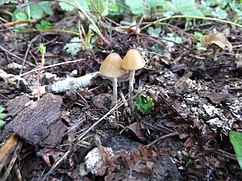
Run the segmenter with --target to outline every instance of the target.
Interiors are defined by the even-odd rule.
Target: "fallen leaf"
[[[141,123],[139,122],[135,122],[131,124],[128,126],[128,130],[129,128],[140,140],[145,141],[146,139],[143,134],[141,130]]]

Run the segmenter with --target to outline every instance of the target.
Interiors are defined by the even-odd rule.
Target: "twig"
[[[180,133],[175,132],[162,136],[159,138],[153,141],[144,147],[149,147],[156,143],[157,142],[163,139],[170,137],[176,136]]]
[[[36,41],[39,36],[37,36],[31,40],[25,53],[25,54],[22,65],[19,75],[21,75],[23,71],[23,69],[27,59],[28,53],[33,42]],[[17,84],[18,86],[19,84],[19,80]]]
[[[91,126],[78,137],[77,140],[80,140],[90,131],[103,120],[110,114],[115,110],[122,106],[124,103],[120,103],[120,102],[117,104],[110,110],[102,117]]]
[[[68,30],[56,29],[42,30],[32,29],[30,30],[26,30],[22,33],[36,33],[49,32],[64,33],[75,35],[79,36],[79,33],[74,31]]]
[[[216,150],[216,153],[227,158],[231,160],[237,161],[236,156],[233,154],[232,154],[220,149],[219,148],[217,152]]]
[[[22,61],[23,63],[24,61],[25,60],[20,57],[12,53],[0,45],[0,49],[10,55],[16,58],[17,59]],[[26,63],[31,66],[36,66],[32,64],[33,63],[27,62]]]
[[[22,20],[10,22],[2,24],[0,24],[0,28],[9,26],[13,26],[17,24],[23,24],[28,23],[29,24],[37,22],[37,20],[35,19],[31,20]]]
[[[43,67],[34,69],[25,73],[19,75],[19,77],[21,77],[34,72],[45,69],[53,67],[62,65],[72,63],[83,61],[85,59],[79,59],[77,60],[70,61],[66,62],[63,62],[55,64],[50,65]]]
[[[142,30],[154,24],[156,24],[160,22],[165,21],[170,19],[185,18],[201,19],[205,20],[218,21],[216,22],[226,23],[242,28],[242,25],[229,21],[215,18],[207,17],[193,16],[179,15],[175,15],[177,16],[173,16],[160,19],[153,22],[141,28],[141,30]]]
[[[131,110],[128,105],[128,102],[125,97],[122,91],[120,91],[120,95],[125,107],[125,111],[130,115],[131,115]]]

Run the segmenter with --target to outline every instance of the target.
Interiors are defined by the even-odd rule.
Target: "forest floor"
[[[66,33],[29,31],[24,33],[16,32],[9,27],[1,27],[0,42],[0,103],[5,109],[7,115],[4,119],[6,125],[1,128],[2,149],[0,151],[0,168],[2,169],[1,178],[8,180],[162,180],[242,180],[242,174],[229,138],[230,130],[242,129],[242,65],[241,61],[242,47],[242,28],[213,21],[198,21],[191,29],[185,29],[186,19],[178,19],[173,21],[172,25],[164,23],[159,37],[152,37],[144,31],[137,33],[131,32],[130,28],[115,30],[103,35],[109,43],[105,42],[100,39],[96,40],[91,49],[82,50],[77,55],[72,56],[64,52],[63,48],[72,35]],[[129,91],[128,74],[118,79],[118,103],[111,107],[112,89],[111,81],[97,73],[102,62],[109,53],[116,52],[123,58],[128,50],[133,48],[138,49],[146,61],[145,67],[137,71],[135,76],[134,93],[132,97],[128,97]],[[215,31],[221,32],[228,30],[227,38],[233,47],[232,51],[224,50],[218,50],[215,55],[211,48],[200,52],[196,47],[196,41],[193,33],[202,29],[211,34]],[[52,88],[55,83],[70,78],[76,78],[90,75],[82,87],[71,86],[63,90],[56,91]],[[138,110],[136,105],[134,110],[130,110],[129,103],[138,97],[145,99],[151,96],[153,103],[151,110],[143,113]],[[41,42],[47,47],[44,68],[37,71],[36,68],[40,68],[41,56],[37,48]],[[187,40],[179,44],[165,38],[168,32],[176,33]],[[60,26],[71,20],[75,23],[79,17],[71,16],[68,20],[63,18],[54,24]],[[39,100],[35,93],[43,87]]]

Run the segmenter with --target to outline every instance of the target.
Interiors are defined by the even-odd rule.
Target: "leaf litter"
[[[4,136],[9,132],[13,132],[21,138],[24,143],[20,152],[18,153],[21,157],[15,161],[23,166],[18,168],[26,180],[35,178],[39,179],[90,180],[100,178],[110,180],[117,178],[124,180],[132,179],[137,180],[212,180],[218,178],[222,180],[241,180],[241,173],[228,137],[230,130],[241,130],[242,126],[242,97],[241,92],[242,88],[241,75],[235,54],[230,54],[225,50],[216,53],[216,60],[211,56],[212,50],[199,52],[185,32],[181,32],[186,42],[181,43],[173,42],[171,38],[163,41],[162,37],[168,36],[169,31],[177,32],[164,24],[164,30],[155,38],[141,33],[131,34],[127,32],[113,32],[112,36],[113,48],[108,47],[104,44],[98,44],[107,50],[103,51],[94,48],[91,55],[83,51],[75,55],[76,59],[82,57],[85,61],[51,67],[43,71],[56,74],[55,80],[45,81],[45,86],[55,85],[57,79],[63,80],[72,70],[77,70],[77,74],[74,74],[74,80],[98,71],[100,64],[110,52],[115,51],[123,57],[130,48],[138,48],[147,63],[145,67],[136,73],[135,92],[136,96],[144,94],[152,97],[154,104],[153,109],[146,113],[139,113],[136,108],[133,112],[125,111],[122,101],[118,102],[119,107],[113,116],[111,104],[112,87],[111,82],[98,75],[90,78],[84,86],[71,86],[74,81],[68,83],[64,91],[50,91],[36,101],[34,96],[30,94],[35,86],[36,73],[25,74],[22,78],[28,83],[22,86],[8,81],[8,75],[19,75],[20,70],[7,68],[9,63],[6,58],[0,63],[3,71],[0,84],[1,96],[0,104],[8,108],[7,124],[4,129]],[[51,60],[45,64],[57,64],[63,61],[68,62],[70,59],[69,55],[52,50],[48,50],[50,54],[46,58]],[[52,43],[53,38],[65,43],[65,36],[53,35],[45,35],[37,42],[44,41],[50,49],[56,48]],[[39,43],[35,43],[30,50],[33,57],[29,57],[30,64],[25,64],[23,68],[25,72],[30,71],[35,63],[34,58],[38,57],[35,51]],[[120,78],[118,82],[118,89],[124,93],[124,99],[128,99],[128,87],[127,78]],[[233,46],[232,53],[239,52],[241,55],[241,48],[233,45],[241,44],[241,40],[228,38]],[[13,48],[14,55],[22,56],[18,49],[26,47],[7,47],[7,49]],[[156,51],[155,47],[151,48],[155,44],[163,45],[163,53]],[[10,62],[22,64],[15,56]],[[97,155],[97,161],[93,163],[94,156],[88,155]],[[10,33],[8,37],[16,37],[14,33]],[[10,178],[15,178],[14,172],[10,174]],[[19,35],[20,39],[24,40],[24,35]],[[223,30],[217,25],[218,32]],[[28,40],[34,37],[28,35]],[[116,127],[112,126],[114,119]],[[231,48],[230,44],[224,45]],[[100,120],[99,124],[95,124]],[[94,165],[93,169],[90,165]]]

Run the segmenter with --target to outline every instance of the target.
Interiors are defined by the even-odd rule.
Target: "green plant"
[[[153,36],[154,37],[159,37],[159,36],[161,32],[161,27],[160,26],[156,27],[155,28],[153,27],[149,27],[147,31],[149,35]]]
[[[185,165],[186,167],[190,167],[193,163],[192,159],[190,158],[189,157]]]
[[[52,15],[53,13],[53,11],[51,7],[51,2],[45,1],[47,2],[41,2],[32,4],[20,9],[16,8],[14,12],[12,17],[12,21],[24,20],[31,19],[41,19],[45,13],[47,15]]]
[[[5,110],[1,105],[0,108],[0,127],[4,125],[5,123],[6,122],[2,120],[3,116],[4,118],[6,114],[3,113],[4,109]]]
[[[74,37],[70,40],[71,41],[64,46],[64,50],[68,53],[69,53],[74,56],[75,55],[82,49],[81,44],[82,41],[81,40],[79,37]]]
[[[75,9],[75,7],[73,5],[75,4],[75,0],[65,0],[66,3],[62,2],[59,3],[60,6],[62,10],[67,11],[71,11]],[[88,3],[90,1],[86,0],[76,0],[76,1],[83,9],[88,10],[89,10]]]
[[[242,169],[242,132],[238,132],[231,130],[233,131],[230,131],[229,135],[230,141],[233,146],[237,159],[237,160],[239,164],[241,169]]]
[[[204,48],[200,41],[203,36],[204,33],[205,35],[205,32],[203,31],[199,32],[195,31],[194,34],[194,38],[197,42],[196,41],[196,46],[195,46],[198,51],[204,51],[206,50],[205,46]]]
[[[53,28],[50,22],[46,20],[41,20],[40,23],[36,24],[35,28],[36,26],[36,29],[41,30],[48,30]]]
[[[153,100],[150,96],[146,96],[142,95],[140,96],[139,96],[135,99],[134,104],[138,111],[139,111],[144,114],[147,113],[153,108],[154,104]]]
[[[39,50],[42,56],[42,61],[41,61],[43,65],[45,63],[45,59],[44,58],[46,51],[46,45],[45,47],[43,43],[40,43],[39,46]]]

